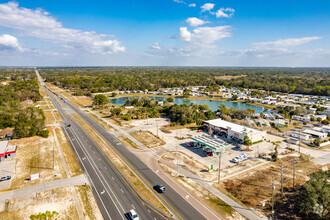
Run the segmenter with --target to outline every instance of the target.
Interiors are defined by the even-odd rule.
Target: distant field
[[[246,75],[234,75],[236,76],[230,75],[226,75],[224,76],[215,76],[216,79],[225,79],[223,80],[228,79],[234,79],[248,76]]]

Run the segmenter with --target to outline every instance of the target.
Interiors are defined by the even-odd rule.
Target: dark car
[[[0,181],[3,181],[11,179],[11,176],[4,176],[6,177],[2,177],[1,176]]]
[[[209,151],[204,154],[207,156],[213,156],[213,152]]]
[[[165,187],[163,185],[159,184],[158,184],[152,188],[154,188],[154,191],[155,189],[158,193],[162,193],[166,191]]]

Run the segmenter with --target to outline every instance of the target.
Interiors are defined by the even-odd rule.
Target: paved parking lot
[[[2,162],[0,162],[0,177],[5,176],[11,176],[13,179],[13,177],[15,174],[15,168],[16,160],[14,159],[10,160],[6,160]],[[0,190],[9,188],[12,180],[8,180],[0,182]]]

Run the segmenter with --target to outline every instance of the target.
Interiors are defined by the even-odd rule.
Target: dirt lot
[[[32,137],[28,138],[24,138],[10,141],[10,145],[17,145],[16,166],[16,173],[13,178],[12,181],[11,189],[16,189],[25,187],[33,185],[58,179],[67,177],[64,168],[63,163],[58,152],[53,134],[53,127],[49,127],[50,132],[50,136],[48,138],[44,138],[37,136]],[[41,178],[37,180],[31,181],[27,181],[30,175],[36,173],[40,173]],[[55,160],[53,163],[53,151]]]
[[[281,177],[280,173],[281,162],[283,165],[283,184],[284,194],[293,188],[293,158],[295,158],[295,185],[296,187],[305,183],[308,179],[307,175],[320,169],[321,167],[311,162],[307,156],[294,157],[292,156],[287,156],[276,162],[267,163],[266,165],[234,177],[229,180],[227,180],[220,184],[213,184],[214,186],[223,191],[225,190],[237,199],[249,207],[255,208],[263,211],[269,214],[271,204],[272,184],[272,178],[274,178],[275,191],[275,195],[279,195],[281,188]],[[265,206],[261,205],[265,202]]]
[[[148,131],[136,131],[138,132],[133,132],[129,134],[146,146],[149,146],[150,144],[150,148],[161,146],[167,144],[164,141],[159,138],[158,138],[150,132]]]
[[[63,187],[65,188],[60,188],[32,195],[24,198],[20,199],[11,200],[8,207],[6,211],[0,213],[0,219],[29,219],[29,216],[33,214],[43,213],[47,211],[56,211],[60,214],[60,219],[79,219],[77,211],[75,205],[73,198],[72,200],[73,194],[71,187]]]
[[[179,164],[182,168],[194,174],[207,181],[213,181],[217,179],[217,172],[211,171],[209,171],[208,167],[184,153],[182,152],[177,152],[179,153],[173,152],[169,152],[162,155],[160,160],[164,160],[167,162],[175,164]]]

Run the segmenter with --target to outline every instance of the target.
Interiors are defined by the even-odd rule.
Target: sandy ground
[[[60,214],[60,219],[79,219],[75,206],[72,193],[72,187],[66,187],[47,191],[36,195],[32,195],[22,199],[17,199],[10,201],[9,205],[6,211],[0,213],[0,219],[29,219],[29,216],[33,214],[43,213],[47,211],[56,211]]]

